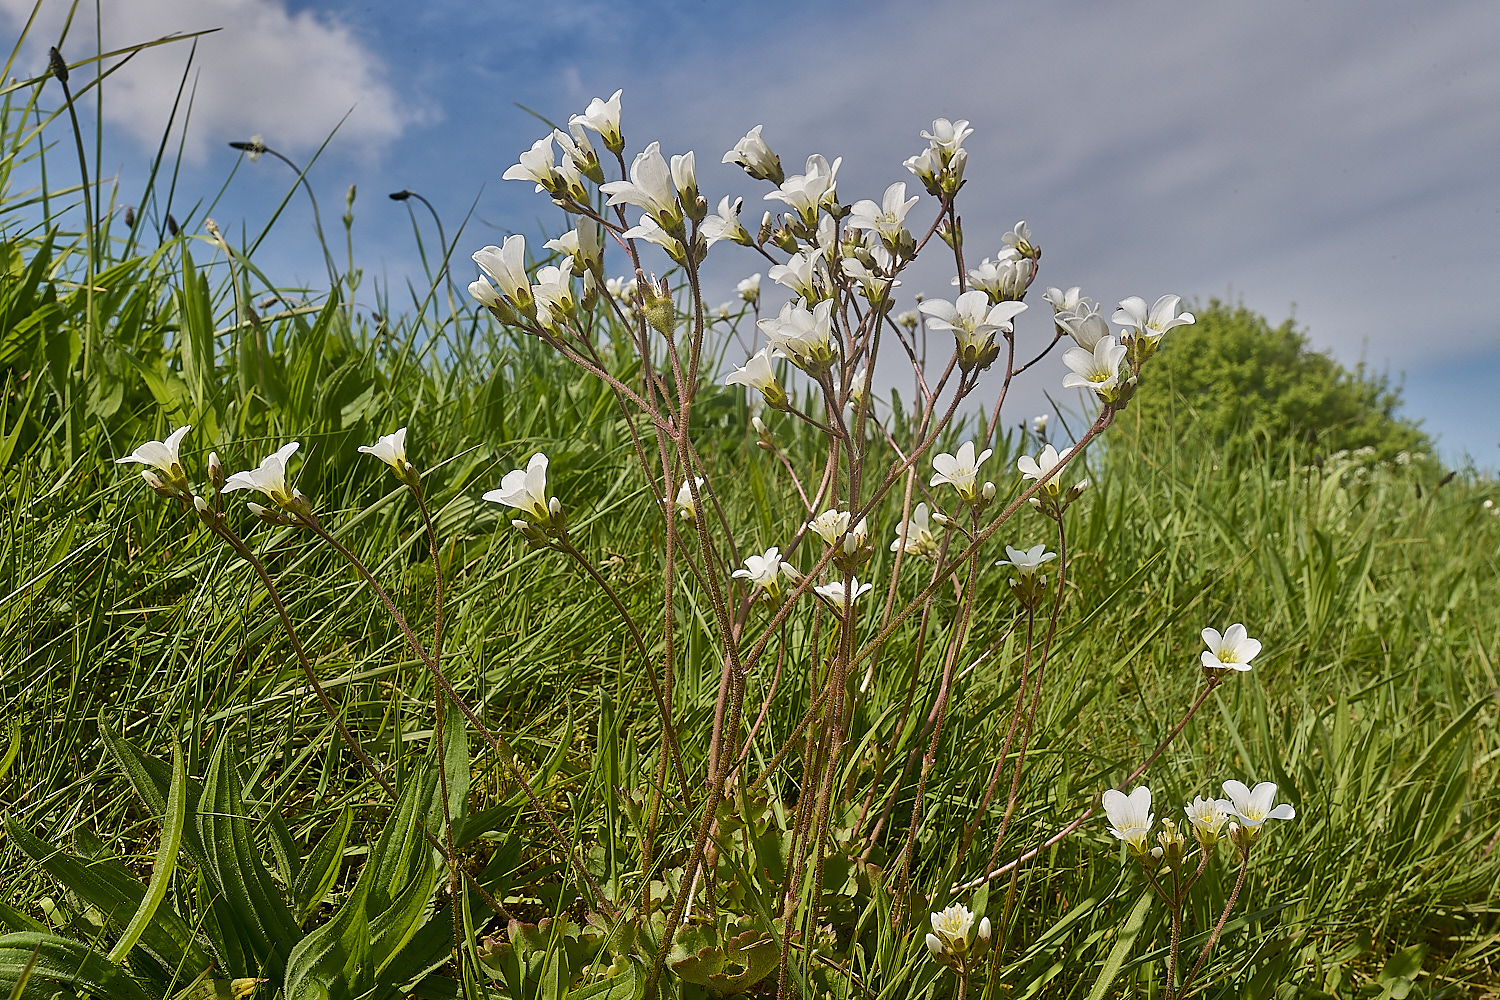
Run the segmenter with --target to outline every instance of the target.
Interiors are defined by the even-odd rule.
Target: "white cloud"
[[[199,38],[186,90],[192,97],[192,119],[187,132],[186,155],[196,163],[222,142],[261,134],[271,146],[289,153],[305,153],[317,147],[348,113],[336,139],[343,149],[371,155],[384,149],[425,113],[398,95],[387,80],[386,67],[345,23],[310,11],[289,12],[282,0],[113,0],[101,6],[103,44],[106,51],[172,34],[215,28],[222,29]],[[141,52],[105,82],[104,118],[152,150],[159,143],[193,43],[186,40]],[[45,45],[59,37],[69,5],[54,1],[46,5],[31,33],[32,57],[45,64]],[[74,63],[90,55],[96,38],[92,4],[81,4],[62,51]],[[0,11],[18,31],[32,11],[32,0],[0,0]]]

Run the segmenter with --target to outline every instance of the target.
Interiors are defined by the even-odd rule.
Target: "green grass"
[[[435,514],[449,586],[445,668],[454,685],[509,742],[607,890],[625,895],[683,863],[697,818],[668,801],[654,874],[642,876],[631,794],[646,788],[662,733],[639,662],[607,598],[563,556],[529,550],[482,493],[538,449],[552,457],[552,489],[569,505],[573,536],[641,622],[658,622],[663,526],[609,392],[559,365],[543,347],[420,288],[406,307],[375,287],[373,307],[346,305],[351,286],[311,297],[278,289],[243,259],[231,271],[206,237],[181,235],[147,251],[117,220],[100,230],[92,286],[74,187],[14,191],[40,141],[24,129],[31,104],[0,116],[4,285],[0,297],[0,641],[5,728],[0,801],[24,830],[95,863],[149,876],[161,832],[105,744],[101,715],[146,754],[166,763],[180,746],[187,775],[208,781],[223,751],[237,760],[255,853],[309,852],[349,807],[355,820],[330,902],[356,890],[361,862],[391,814],[382,794],[341,746],[307,688],[269,601],[241,562],[112,459],[187,422],[191,471],[214,449],[232,472],[297,438],[299,483],[327,522],[390,588],[420,634],[431,634],[433,572],[413,501],[355,448],[404,423]],[[1069,586],[1017,816],[1002,861],[1069,822],[1156,746],[1201,689],[1199,630],[1243,620],[1266,645],[1254,671],[1224,683],[1147,775],[1162,815],[1227,778],[1275,781],[1299,817],[1270,832],[1213,965],[1212,997],[1387,995],[1415,958],[1424,992],[1496,990],[1500,936],[1500,705],[1500,521],[1480,506],[1496,487],[1467,473],[1439,487],[1420,469],[1313,462],[1305,445],[1256,456],[1216,456],[1187,425],[1143,441],[1130,409],[1087,460],[1094,487],[1068,514]],[[909,918],[895,923],[877,871],[855,865],[826,881],[827,957],[852,973],[818,981],[841,997],[951,992],[922,952],[923,909],[979,870],[1005,801],[992,804],[964,869],[953,869],[954,849],[983,792],[1016,688],[1020,619],[1001,570],[985,568],[963,674],[928,785]],[[306,536],[233,515],[274,573],[324,685],[368,753],[403,777],[421,773],[433,732],[431,683],[386,613],[341,560]],[[1098,817],[1022,870],[993,997],[1086,997],[1144,889]],[[584,911],[561,854],[500,763],[473,738],[471,812],[507,807],[465,854],[472,869],[504,868],[489,884],[521,919]],[[708,388],[699,399],[697,444],[711,470],[734,484],[726,510],[742,552],[784,542],[796,495],[774,459],[757,448],[740,393]],[[898,762],[924,740],[918,717],[895,731],[920,630],[911,624],[891,638],[860,704],[835,838],[849,838],[880,759]],[[0,857],[9,930],[28,917],[108,952],[119,929],[6,838]],[[696,587],[683,587],[674,711],[687,758],[702,767],[719,678],[716,631]],[[786,642],[791,663],[751,759],[763,764],[785,745],[812,697],[812,614],[795,617]],[[1148,996],[1162,975],[1166,931],[1151,909],[1111,989]],[[769,819],[742,802],[740,821],[783,823],[802,770],[796,752],[770,782]],[[182,862],[162,905],[203,918],[205,884]],[[762,886],[724,862],[725,907],[754,920]],[[896,849],[917,788],[909,776],[871,859]],[[893,511],[873,520],[874,580],[889,580]],[[1210,924],[1229,885],[1212,869],[1188,933]],[[1029,544],[1048,538],[1048,522],[1026,511],[1000,540]],[[815,456],[819,441],[779,419],[774,427],[791,455]],[[951,597],[940,597],[923,643],[943,642]],[[70,176],[60,131],[42,177]],[[916,685],[923,714],[937,687],[930,658]],[[992,462],[1011,471],[1023,441],[1009,440]],[[999,925],[1006,881],[990,890],[988,911]],[[632,363],[622,348],[607,356],[621,375]],[[472,938],[505,933],[480,917]],[[768,663],[748,683],[757,706]],[[328,920],[328,904],[307,915],[307,929]],[[6,94],[33,101],[34,81]]]

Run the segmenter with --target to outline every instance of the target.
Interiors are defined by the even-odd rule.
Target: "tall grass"
[[[84,224],[77,184],[66,183],[56,95],[36,79],[8,87],[1,112],[0,460],[5,528],[0,545],[0,691],[6,724],[0,796],[17,823],[86,859],[148,873],[159,832],[103,744],[101,713],[147,754],[166,761],[182,745],[187,775],[205,775],[221,739],[235,750],[261,853],[276,854],[281,833],[307,851],[353,806],[352,846],[371,843],[387,816],[383,800],[319,712],[263,591],[201,528],[111,464],[138,443],[190,423],[194,466],[215,449],[230,468],[246,467],[291,437],[304,442],[300,484],[346,543],[392,588],[416,627],[431,629],[432,568],[410,499],[362,463],[354,448],[407,423],[443,544],[450,679],[510,741],[545,801],[589,847],[588,865],[607,887],[631,882],[630,803],[616,793],[650,767],[661,732],[610,603],[579,571],[526,547],[477,496],[537,449],[551,456],[556,492],[575,507],[571,529],[633,612],[650,619],[662,534],[657,505],[627,459],[628,435],[606,387],[577,380],[539,346],[471,311],[448,311],[442,272],[404,308],[377,286],[372,307],[350,308],[346,273],[321,297],[276,287],[250,256],[203,235],[201,216],[184,212],[178,236],[148,237],[165,160],[140,198],[134,229],[112,211]],[[1399,995],[1408,979],[1432,997],[1495,984],[1500,873],[1500,739],[1496,735],[1500,617],[1500,521],[1479,505],[1494,486],[1465,474],[1438,488],[1415,470],[1315,463],[1297,446],[1231,465],[1191,434],[1133,441],[1128,409],[1114,445],[1089,457],[1095,490],[1069,513],[1071,613],[1061,627],[1012,845],[1019,852],[1067,823],[1160,741],[1201,684],[1198,633],[1204,623],[1251,622],[1267,646],[1252,675],[1220,688],[1149,775],[1163,811],[1211,788],[1213,775],[1275,780],[1300,817],[1280,827],[1215,958],[1216,997]],[[994,996],[1085,996],[1113,954],[1118,995],[1153,995],[1166,947],[1156,914],[1132,920],[1142,891],[1099,821],[1022,867]],[[342,719],[372,756],[397,772],[416,767],[431,738],[430,683],[386,614],[342,562],[298,535],[268,529],[255,536]],[[1019,615],[998,573],[986,575],[969,658],[930,782],[914,886],[923,903],[947,898],[956,845],[984,790],[1015,687]],[[499,899],[524,920],[578,911],[560,856],[496,759],[476,756],[472,785],[479,807],[512,802],[503,831],[469,848],[475,871],[504,855]],[[853,929],[873,919],[891,937],[911,939],[856,866],[827,878],[837,995],[901,996],[946,990],[913,950],[868,950]],[[700,399],[706,461],[749,487],[726,513],[747,545],[770,545],[794,494],[774,459],[757,449],[740,396],[708,389]],[[852,730],[863,740],[851,789],[926,739],[915,722],[896,731],[918,634],[909,628],[885,647]],[[1,899],[16,913],[88,940],[107,938],[105,917],[5,840]],[[685,601],[675,707],[688,752],[702,756],[717,691],[716,639],[705,612]],[[781,749],[811,698],[812,678],[792,674],[766,723],[760,763]],[[663,854],[687,850],[695,817],[668,812]],[[1228,886],[1213,886],[1188,930],[1202,937]],[[196,885],[183,873],[168,896],[187,911]],[[358,850],[338,874],[336,892],[353,889]],[[817,447],[785,424],[787,450]],[[895,814],[910,812],[916,781],[903,786]],[[891,558],[880,544],[873,574],[887,579]],[[788,801],[797,789],[781,774],[775,792]],[[1000,447],[1011,468],[1024,440]],[[624,373],[629,353],[607,356]]]

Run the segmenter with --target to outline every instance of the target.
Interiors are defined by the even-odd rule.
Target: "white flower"
[[[301,499],[301,493],[287,486],[286,477],[286,462],[299,448],[299,442],[291,442],[264,458],[257,469],[238,472],[228,477],[222,489],[224,493],[245,489],[256,490],[263,493],[279,506],[286,507]]]
[[[670,175],[679,195],[680,203],[690,204],[697,200],[698,194],[695,169],[695,155],[692,150],[684,154],[673,155],[670,162]]]
[[[945,162],[958,152],[963,142],[974,130],[970,128],[967,120],[952,122],[944,118],[939,118],[933,122],[931,133],[924,131],[920,133],[921,137],[929,140],[932,148],[940,152]]]
[[[547,241],[544,246],[572,258],[576,270],[580,272],[598,267],[602,268],[602,253],[597,226],[591,221],[584,219],[576,229],[571,230],[552,240]]]
[[[940,154],[935,148],[930,147],[920,153],[905,160],[902,164],[919,179],[927,190],[931,191],[935,189],[937,175],[943,169]]]
[[[1229,798],[1231,807],[1240,824],[1250,830],[1258,830],[1267,819],[1288,820],[1294,819],[1296,815],[1294,807],[1286,803],[1273,806],[1277,789],[1273,782],[1260,782],[1251,789],[1241,782],[1231,779],[1223,783],[1223,790]]]
[[[1035,459],[1024,454],[1017,459],[1017,468],[1021,473],[1024,481],[1039,481],[1055,468],[1066,460],[1071,453],[1071,447],[1058,451],[1050,444],[1046,444]],[[1061,485],[1056,477],[1043,486],[1044,491],[1054,496],[1061,492]]]
[[[770,348],[764,348],[748,358],[744,367],[738,368],[724,378],[724,385],[742,385],[759,390],[774,407],[785,401],[785,392],[779,385],[770,356]]]
[[[1045,433],[1050,416],[1046,414],[1042,414],[1032,418],[1031,423],[1031,432],[1039,437]]]
[[[180,460],[180,444],[190,429],[190,425],[177,428],[163,441],[150,441],[138,447],[129,455],[115,460],[116,464],[135,463],[151,466],[166,476],[166,482],[149,470],[142,470],[142,478],[155,488],[162,488],[168,485],[181,491],[186,491],[188,486],[186,476]]]
[[[1036,262],[1028,257],[1019,257],[1011,251],[995,259],[985,258],[977,268],[968,272],[971,286],[986,293],[991,302],[999,302],[1018,300],[1025,295],[1036,268]],[[958,284],[956,276],[951,283]]]
[[[673,504],[679,516],[687,520],[694,520],[697,515],[697,508],[694,500],[693,491],[695,487],[700,490],[705,481],[703,477],[694,477],[691,486],[685,479],[677,492]]]
[[[558,318],[572,313],[575,303],[571,281],[572,277],[573,257],[563,258],[561,266],[549,266],[539,269],[536,275],[537,281],[532,290],[538,306],[538,321],[545,327],[550,326]]]
[[[978,494],[977,469],[994,451],[988,448],[976,457],[973,441],[966,441],[959,448],[956,455],[941,453],[934,456],[932,462],[935,473],[930,482],[930,487],[948,483],[955,488],[965,502],[972,502]]]
[[[758,125],[753,128],[737,143],[733,149],[725,153],[721,162],[739,164],[752,179],[767,180],[774,184],[780,185],[785,178],[779,158],[764,141],[761,135],[762,126]]]
[[[546,478],[548,459],[545,454],[538,452],[531,457],[525,469],[512,470],[503,476],[500,488],[483,493],[484,500],[503,504],[532,514],[540,521],[546,521],[549,517]]]
[[[405,450],[406,427],[401,427],[393,433],[379,437],[373,446],[358,446],[358,452],[369,454],[392,467],[399,477],[405,477],[410,467]]]
[[[700,231],[709,246],[720,240],[727,239],[739,244],[747,246],[753,245],[753,239],[750,234],[739,221],[738,216],[744,199],[734,199],[724,196],[717,206],[717,214],[708,216],[701,225]]]
[[[549,135],[534,142],[529,150],[521,154],[518,163],[506,169],[501,178],[507,180],[529,180],[535,183],[537,192],[555,190],[558,186],[558,175],[554,157],[553,144],[553,137]]]
[[[1080,388],[1091,389],[1108,402],[1112,400],[1119,382],[1119,368],[1127,353],[1127,347],[1118,344],[1112,336],[1101,339],[1091,351],[1082,347],[1071,348],[1064,354],[1063,361],[1071,370],[1064,378],[1062,384],[1064,388]]]
[[[630,180],[613,181],[602,185],[600,190],[609,196],[608,205],[632,204],[646,211],[664,228],[672,228],[681,223],[681,213],[668,164],[661,154],[659,142],[653,142],[636,156],[630,169]]]
[[[471,296],[483,306],[495,309],[505,308],[505,303],[489,282],[481,278],[471,282],[468,286],[468,290]]]
[[[1103,792],[1102,802],[1111,825],[1109,832],[1129,846],[1132,853],[1138,856],[1148,853],[1147,838],[1155,818],[1151,811],[1152,793],[1146,785],[1135,787],[1128,795],[1113,789]]]
[[[932,931],[949,950],[960,953],[967,950],[971,933],[975,922],[975,915],[963,904],[953,904],[942,911],[929,914]]]
[[[570,125],[581,125],[599,134],[607,147],[613,152],[617,153],[624,147],[620,128],[621,106],[621,90],[617,90],[608,101],[596,97],[591,100],[584,113],[572,116],[569,120]]]
[[[642,216],[638,224],[622,234],[624,239],[642,239],[662,247],[672,258],[680,263],[685,260],[685,252],[682,243],[659,225],[656,219],[648,214]]]
[[[1002,236],[1002,242],[1022,256],[1034,257],[1040,254],[1031,240],[1031,231],[1023,219],[1015,225],[1012,231]]]
[[[490,280],[498,287],[500,294],[519,308],[524,309],[532,303],[531,288],[525,265],[525,237],[519,233],[506,238],[502,246],[487,246],[473,254],[472,258]]]
[[[1023,577],[1035,575],[1039,568],[1047,562],[1057,558],[1057,553],[1045,551],[1045,544],[1039,544],[1026,550],[1015,549],[1009,545],[1005,546],[1009,559],[997,561],[995,565],[1010,565],[1017,569]]]
[[[818,534],[827,543],[832,545],[847,531],[850,520],[850,512],[831,509],[819,515],[805,526]]]
[[[1243,624],[1237,623],[1230,626],[1223,635],[1213,628],[1205,628],[1202,632],[1202,638],[1209,648],[1201,654],[1201,662],[1205,669],[1247,671],[1252,669],[1252,661],[1261,651],[1262,645],[1258,640],[1248,637],[1247,630]]]
[[[758,325],[765,334],[774,355],[791,361],[800,368],[813,374],[827,367],[834,357],[830,340],[832,300],[824,300],[810,310],[795,302],[785,304],[777,317],[760,320]]]
[[[901,282],[893,280],[889,275],[895,271],[895,262],[893,256],[883,247],[878,244],[868,250],[876,266],[875,270],[870,269],[857,257],[848,257],[842,260],[842,268],[846,277],[859,283],[861,292],[870,302],[878,304],[884,300],[887,292],[891,287],[899,286]]]
[[[797,211],[805,223],[811,225],[820,205],[834,201],[836,193],[836,177],[842,158],[835,158],[831,165],[820,153],[808,157],[804,174],[788,177],[778,186],[778,190],[766,194],[763,199],[781,201]]]
[[[739,282],[736,287],[737,292],[742,300],[753,306],[759,302],[760,293],[761,274],[757,272]]]
[[[1072,337],[1079,347],[1091,352],[1095,350],[1099,342],[1112,336],[1108,326],[1097,306],[1085,300],[1069,311],[1059,311],[1054,314],[1054,323]]]
[[[1049,287],[1043,297],[1052,305],[1054,312],[1070,312],[1078,308],[1081,304],[1090,300],[1081,295],[1081,286],[1074,286],[1064,291],[1055,287]]]
[[[895,244],[904,228],[904,220],[909,211],[918,201],[918,197],[906,198],[906,183],[898,182],[890,185],[884,192],[882,202],[878,204],[871,200],[856,201],[845,223],[847,227],[877,232],[881,239],[891,244]]]
[[[821,247],[793,254],[785,264],[772,265],[766,275],[772,280],[789,288],[804,299],[806,303],[811,304],[824,297],[824,291],[829,285],[828,274],[824,250]]]
[[[732,577],[748,580],[752,586],[774,593],[778,588],[779,576],[784,576],[789,580],[796,581],[800,574],[787,562],[780,557],[779,547],[771,547],[762,555],[750,555],[745,558],[744,568],[733,572]]]
[[[910,555],[929,556],[935,554],[938,548],[937,541],[931,529],[930,510],[926,502],[921,502],[913,510],[911,519],[898,525],[896,531],[896,539],[891,543],[890,552],[902,551]]]
[[[1199,840],[1210,845],[1216,842],[1233,811],[1233,803],[1227,800],[1206,798],[1199,796],[1183,808]]]
[[[843,550],[846,555],[853,555],[868,542],[868,527],[867,518],[862,518],[859,522],[852,527],[843,539]]]
[[[961,294],[954,303],[939,299],[925,300],[919,306],[920,311],[930,317],[928,327],[937,330],[950,329],[955,335],[961,363],[967,368],[988,366],[998,354],[994,344],[994,333],[999,332],[1013,332],[1013,318],[1028,307],[1024,303],[1016,301],[1001,302],[991,306],[985,291],[974,290]]]
[[[1175,295],[1163,295],[1148,310],[1144,299],[1137,296],[1128,297],[1119,303],[1119,307],[1112,317],[1114,323],[1131,327],[1130,336],[1142,338],[1151,343],[1159,341],[1166,332],[1175,327],[1195,323],[1195,317],[1190,313],[1177,314],[1181,299]]]
[[[835,606],[841,609],[846,607],[845,587],[842,580],[837,580],[814,588],[814,592]],[[857,603],[858,598],[874,588],[872,583],[861,584],[857,578],[853,578],[850,589],[852,596],[846,604]]]
[[[598,158],[587,138],[583,125],[570,121],[568,132],[554,130],[552,136],[577,170],[587,174],[598,169]]]

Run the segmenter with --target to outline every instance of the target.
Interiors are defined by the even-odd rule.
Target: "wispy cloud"
[[[106,49],[202,29],[222,29],[199,39],[187,80],[193,111],[185,151],[190,162],[201,162],[208,148],[228,140],[262,133],[270,144],[291,152],[304,152],[322,142],[340,122],[339,143],[366,156],[384,151],[412,123],[430,114],[413,95],[397,93],[382,58],[345,21],[308,10],[290,12],[281,0],[112,0],[99,6]],[[110,79],[103,109],[106,122],[151,148],[159,141],[188,61],[189,41],[142,51]],[[67,19],[68,3],[46,2],[32,31],[29,57],[45,66],[45,46],[56,41]],[[93,4],[81,4],[62,49],[71,62],[92,54],[96,36]],[[18,31],[32,11],[32,0],[0,0],[0,14]]]

